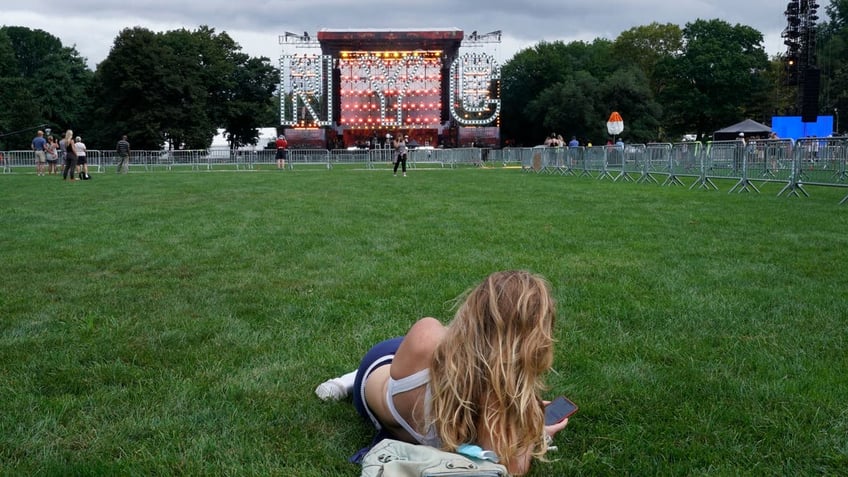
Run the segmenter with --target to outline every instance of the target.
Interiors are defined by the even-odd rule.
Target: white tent
[[[264,149],[268,142],[276,140],[276,128],[271,127],[269,128],[258,128],[259,134],[258,141],[256,146],[245,146],[238,148],[241,150],[245,150]],[[219,129],[215,137],[214,135],[211,147],[214,148],[225,148],[229,147],[229,143],[227,141],[224,133],[224,129]]]

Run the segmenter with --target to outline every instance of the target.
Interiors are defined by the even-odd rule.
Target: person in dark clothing
[[[76,147],[72,130],[67,130],[64,137],[65,163],[63,174],[63,180],[68,180],[68,176],[70,176],[70,181],[75,181],[74,175],[77,164],[77,158]]]

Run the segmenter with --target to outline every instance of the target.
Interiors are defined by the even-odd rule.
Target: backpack
[[[362,460],[362,470],[361,477],[416,477],[457,476],[508,477],[509,475],[505,466],[485,460],[470,458],[460,454],[443,451],[429,446],[412,444],[392,439],[384,439],[369,450]]]

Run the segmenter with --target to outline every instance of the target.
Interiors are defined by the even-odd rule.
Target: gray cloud
[[[595,38],[614,39],[621,31],[654,22],[684,25],[695,20],[719,18],[733,24],[749,25],[764,34],[766,51],[771,55],[784,51],[780,34],[785,26],[784,3],[767,0],[597,0],[590,2],[577,2],[572,0],[508,1],[501,0],[479,1],[436,0],[424,2],[313,0],[308,1],[258,0],[208,0],[201,2],[182,2],[170,0],[134,0],[130,3],[96,0],[23,2],[0,0],[0,23],[45,30],[58,37],[68,46],[75,46],[92,67],[106,57],[116,35],[124,28],[141,26],[157,32],[185,27],[192,29],[204,24],[230,34],[249,55],[276,58],[282,50],[276,38],[286,31],[315,33],[321,28],[414,28],[457,27],[467,32],[503,30],[502,59],[506,60],[519,49],[529,47],[541,41],[590,41]],[[43,13],[63,11],[62,15]]]

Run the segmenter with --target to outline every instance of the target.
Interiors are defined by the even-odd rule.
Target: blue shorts
[[[377,419],[367,407],[365,399],[365,382],[367,377],[376,369],[384,365],[390,364],[404,337],[396,337],[379,343],[372,347],[366,354],[362,360],[357,372],[354,384],[353,402],[356,410],[363,418],[369,419],[379,431],[382,427]]]

